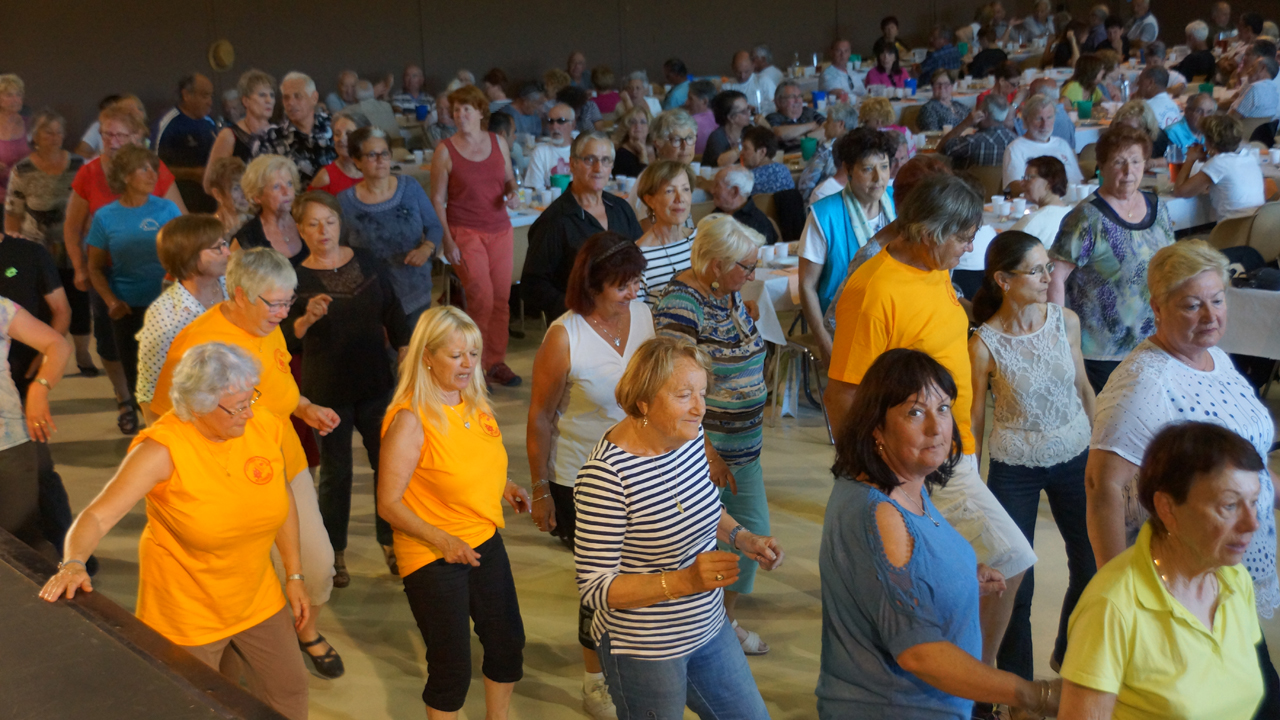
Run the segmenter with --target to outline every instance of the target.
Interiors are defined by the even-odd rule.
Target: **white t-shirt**
[[[828,196],[839,192],[843,190],[843,186],[832,176],[815,186],[808,199],[808,206]]]
[[[102,147],[102,140],[100,132],[100,123],[96,119],[86,130],[81,139],[81,141],[93,148],[96,152],[101,153]]]
[[[1161,129],[1167,128],[1182,118],[1182,112],[1167,92],[1162,92],[1146,101],[1155,115]]]
[[[784,78],[783,72],[775,66],[771,65],[755,74],[770,82],[776,87]]]
[[[1064,165],[1069,183],[1083,183],[1083,178],[1074,149],[1064,139],[1052,135],[1047,142],[1037,142],[1023,135],[1008,144],[1005,151],[1003,161],[1003,183],[1006,188],[1014,181],[1022,181],[1028,160],[1039,157],[1050,156],[1059,159]]]
[[[569,174],[569,161],[571,150],[571,145],[559,147],[546,143],[538,143],[532,152],[524,181],[525,186],[540,189],[547,189],[551,187],[550,179],[553,174]]]
[[[1265,201],[1264,180],[1258,163],[1254,161],[1247,146],[1232,153],[1220,153],[1212,157],[1196,170],[1203,173],[1214,182],[1208,193],[1213,207],[1220,219],[1252,215]]]
[[[774,98],[776,87],[774,83],[758,74],[754,74],[745,82],[739,83],[735,82],[722,84],[721,90],[735,90],[742,93],[746,96],[748,105],[753,106],[757,105],[755,92],[759,91],[760,97],[760,102],[757,110],[766,115],[775,112]]]
[[[644,98],[650,112],[651,116],[655,117],[661,113],[662,109],[660,101],[656,98],[651,96],[647,96]]]
[[[862,76],[859,72],[855,71],[850,62],[844,70],[834,65],[830,65],[822,71],[820,79],[821,89],[827,92],[842,90],[851,95],[865,95],[866,91]]]
[[[1193,419],[1225,427],[1249,441],[1265,460],[1276,432],[1272,418],[1249,384],[1235,369],[1227,354],[1219,348],[1209,348],[1215,369],[1205,372],[1195,370],[1164,352],[1148,339],[1135,348],[1113,373],[1103,391],[1098,395],[1090,449],[1107,450],[1138,466],[1155,434],[1171,423]],[[1257,608],[1264,617],[1271,617],[1273,609],[1280,604],[1280,587],[1277,583],[1275,562],[1276,542],[1273,506],[1274,488],[1265,468],[1259,475],[1262,487],[1258,503],[1260,525],[1243,559],[1254,580]],[[1132,544],[1147,514],[1138,501],[1136,475],[1124,489],[1126,543]]]
[[[994,227],[990,225],[981,225],[975,234],[973,242],[973,250],[964,254],[954,270],[981,271],[985,270],[985,254],[990,244],[995,238],[997,233]]]
[[[1040,208],[1018,220],[1010,229],[1025,232],[1039,238],[1047,249],[1052,246],[1059,232],[1062,221],[1074,208],[1070,206],[1057,206],[1051,205]]]
[[[809,213],[800,241],[798,255],[816,264],[825,265],[827,255],[828,241],[819,223],[815,221],[813,214]],[[868,219],[868,225],[871,230],[870,238],[888,223],[886,215],[883,211],[875,217]]]

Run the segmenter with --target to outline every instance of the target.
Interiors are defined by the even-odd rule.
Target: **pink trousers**
[[[461,280],[466,296],[467,312],[480,329],[483,341],[481,364],[484,371],[504,361],[508,343],[509,305],[513,271],[513,231],[510,227],[499,233],[487,233],[461,227],[450,227],[451,231],[462,257],[462,267],[455,268]]]

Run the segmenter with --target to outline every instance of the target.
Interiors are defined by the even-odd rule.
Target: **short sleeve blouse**
[[[11,341],[10,324],[21,308],[10,299],[0,296],[0,451],[19,445],[29,440],[22,403],[15,386],[11,379],[8,358]]]

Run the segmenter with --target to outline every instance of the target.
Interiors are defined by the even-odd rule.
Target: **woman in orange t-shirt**
[[[299,551],[298,512],[285,470],[284,444],[291,429],[270,412],[254,412],[261,372],[259,363],[242,349],[222,343],[208,343],[188,351],[173,374],[173,410],[137,436],[115,476],[77,519],[66,537],[64,561],[39,594],[49,602],[93,589],[84,564],[100,541],[141,499],[146,498],[147,523],[139,544],[139,588],[136,616],[216,670],[229,644],[234,646],[256,676],[259,696],[288,718],[307,718],[308,676],[294,646],[294,626],[301,627],[311,615]],[[279,549],[287,576],[283,595],[270,557],[272,545]]]
[[[507,457],[479,369],[482,346],[480,329],[464,312],[449,306],[432,308],[421,315],[400,368],[400,379],[383,424],[377,512],[393,526],[396,557],[412,611],[427,645],[428,679],[422,696],[429,712],[457,713],[465,702],[471,674],[469,618],[486,651],[483,664],[488,717],[505,719],[515,682],[522,678],[524,633],[509,560],[498,529],[505,526],[501,504],[504,499],[519,513],[530,511],[528,493],[507,479]]]

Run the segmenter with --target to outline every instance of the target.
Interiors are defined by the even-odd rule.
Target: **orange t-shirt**
[[[240,347],[258,360],[262,368],[257,388],[262,394],[254,411],[271,413],[283,421],[287,428],[284,444],[286,473],[289,480],[308,468],[305,453],[289,419],[299,402],[300,391],[290,369],[291,356],[287,349],[283,335],[278,327],[265,337],[250,334],[228,320],[219,306],[215,305],[182,329],[171,343],[163,366],[155,386],[151,409],[159,416],[173,408],[169,394],[174,370],[187,350],[195,346],[211,342],[219,342]]]
[[[972,453],[975,445],[971,429],[970,409],[972,401],[971,365],[968,353],[968,318],[955,293],[949,273],[942,271],[923,271],[896,260],[886,251],[882,251],[858,268],[847,281],[836,310],[836,330],[829,372],[829,378],[852,384],[860,384],[871,364],[886,350],[907,347],[927,353],[951,373],[958,392],[952,410],[953,420],[959,427],[965,453]]]
[[[461,405],[452,409],[444,408],[448,428],[442,431],[432,419],[419,412],[418,417],[424,428],[424,441],[417,466],[403,496],[404,503],[423,521],[458,538],[473,548],[492,538],[497,528],[504,527],[502,501],[507,479],[508,460],[500,431],[494,416],[482,411],[468,413],[465,422],[460,415]],[[395,529],[394,548],[401,575],[405,576],[444,556],[435,546]],[[383,422],[382,433],[384,437],[396,413],[410,408],[406,402],[389,408]]]
[[[222,442],[209,441],[192,425],[169,412],[135,438],[130,449],[149,438],[167,448],[175,468],[170,478],[154,487],[146,496],[147,523],[139,541],[139,586],[136,617],[178,645],[197,646],[215,642],[257,625],[281,610],[286,601],[273,568],[271,549],[289,511],[288,480],[284,473],[282,438],[293,429],[269,413],[257,413],[248,422],[243,436]]]

